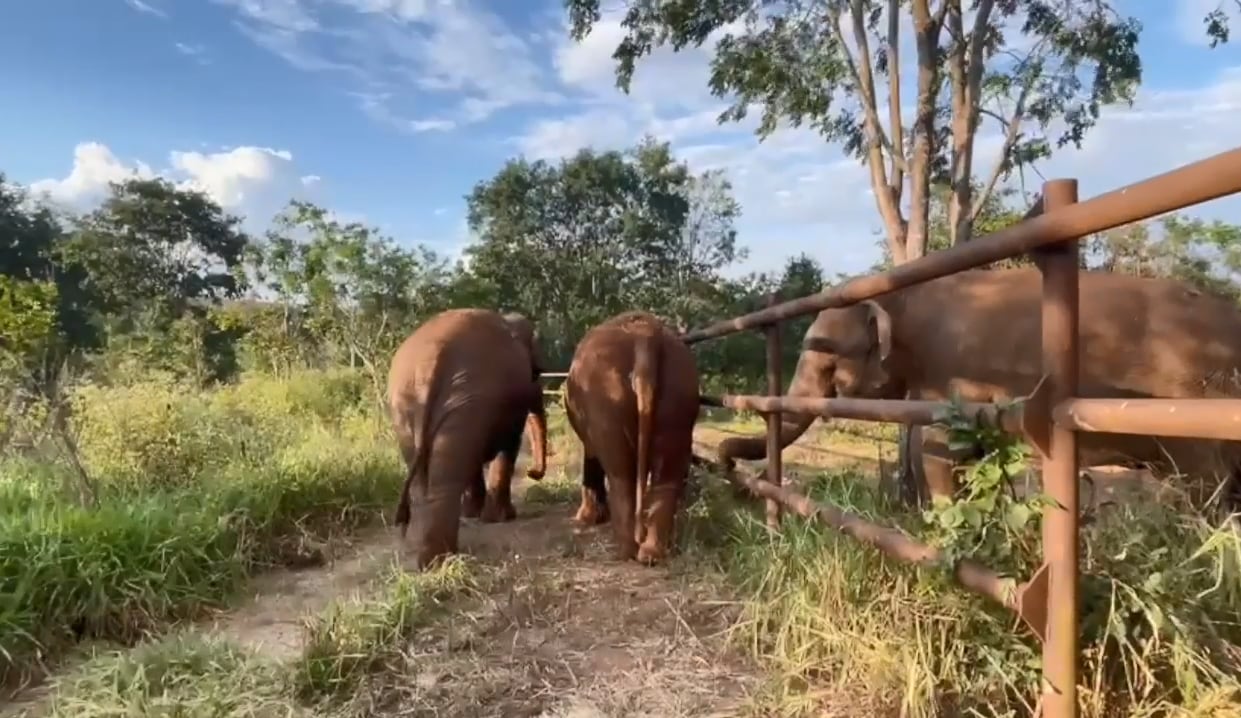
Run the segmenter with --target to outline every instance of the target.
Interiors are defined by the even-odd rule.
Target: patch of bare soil
[[[867,471],[878,470],[881,460],[886,463],[893,460],[895,445],[836,432],[826,432],[813,428],[782,452],[782,460],[792,473],[854,467]],[[698,425],[694,430],[695,450],[705,457],[714,457],[719,444],[726,439],[736,437],[761,437],[764,430],[744,431],[724,427]]]
[[[276,660],[292,659],[301,653],[304,618],[323,612],[331,603],[358,594],[398,557],[394,531],[387,526],[370,529],[359,534],[345,547],[330,553],[326,563],[297,569],[281,569],[258,575],[250,581],[248,588],[249,599],[215,617],[208,625],[211,631]]]
[[[734,614],[718,588],[681,560],[652,568],[613,559],[608,526],[575,530],[570,520],[575,507],[518,505],[519,519],[505,524],[467,523],[463,528],[463,549],[497,568],[499,576],[489,593],[420,632],[405,658],[408,672],[387,689],[402,694],[391,705],[391,715],[428,716],[539,716],[547,718],[589,718],[617,716],[736,716],[755,681],[753,667],[725,650],[723,636]]]

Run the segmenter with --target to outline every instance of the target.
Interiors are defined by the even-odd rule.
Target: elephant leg
[[[513,520],[518,515],[511,499],[511,484],[517,457],[520,450],[525,421],[524,413],[501,437],[497,453],[491,461],[486,474],[486,496],[480,520],[490,523]]]
[[[957,485],[955,469],[958,464],[971,458],[968,452],[953,451],[949,446],[947,432],[942,426],[924,426],[921,431],[921,441],[922,467],[927,489],[932,501],[940,497],[950,500],[955,496]]]
[[[650,565],[666,557],[672,545],[674,535],[676,514],[690,465],[690,450],[683,451],[673,456],[662,455],[657,458],[653,465],[651,488],[647,494],[644,538],[638,549],[637,560]]]
[[[484,476],[487,466],[480,466],[479,470],[473,478],[467,483],[462,498],[462,517],[476,519],[481,515],[483,509],[486,490]]]
[[[607,493],[607,504],[614,536],[616,555],[621,561],[634,558],[637,553],[637,543],[635,539],[635,484],[633,470],[630,466],[629,471],[622,476],[608,474],[611,485]]]
[[[490,463],[486,477],[486,494],[480,519],[484,522],[490,523],[514,520],[517,514],[511,499],[511,481],[514,470],[515,458],[501,452]]]
[[[433,445],[429,463],[427,486],[412,485],[409,490],[409,523],[405,526],[403,548],[406,554],[412,557],[416,569],[424,569],[445,555],[458,552],[459,518],[463,485],[462,469],[453,458],[439,456]],[[436,444],[442,443],[437,439]]]
[[[581,505],[574,519],[578,523],[588,526],[606,523],[609,519],[605,481],[605,473],[602,465],[597,458],[583,455]]]

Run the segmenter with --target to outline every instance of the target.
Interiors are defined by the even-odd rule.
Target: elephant
[[[692,457],[692,431],[698,415],[698,373],[693,353],[660,319],[646,312],[632,311],[620,314],[590,329],[577,346],[563,389],[568,422],[583,444],[582,502],[574,520],[585,525],[612,522],[617,557],[652,564],[667,556],[675,526],[675,514],[685,486]]]
[[[424,568],[443,555],[458,552],[459,516],[479,516],[484,523],[515,519],[509,487],[525,426],[529,426],[533,460],[526,476],[539,481],[546,470],[547,433],[542,391],[538,378],[542,371],[533,324],[521,314],[501,314],[487,309],[469,308],[447,310],[430,318],[405,339],[393,356],[388,381],[388,411],[407,471],[394,522],[417,568]],[[491,463],[484,480],[484,466]]]
[[[1033,267],[966,271],[882,295],[872,300],[820,312],[804,336],[801,353],[788,390],[789,396],[946,400],[955,394],[965,401],[988,402],[1029,396],[1043,375],[1041,347],[1041,273]],[[1233,301],[1201,292],[1179,281],[1082,270],[1079,276],[1080,396],[1090,398],[1200,398],[1241,396],[1241,312]],[[1112,463],[1171,465],[1190,476],[1209,482],[1218,476],[1236,486],[1233,476],[1241,466],[1241,442],[1080,432],[1078,442],[1084,465]],[[933,426],[922,428],[922,466],[930,496],[949,496],[954,492],[953,464],[966,457],[949,452],[944,429]],[[728,470],[736,459],[761,459],[766,455],[763,437],[728,438],[719,448],[719,460]],[[815,416],[786,414],[781,427],[780,446],[787,446],[807,430]]]

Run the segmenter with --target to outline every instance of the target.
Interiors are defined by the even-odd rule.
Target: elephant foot
[[[603,524],[608,522],[610,517],[606,506],[598,506],[591,503],[583,503],[579,508],[574,518],[574,521],[584,526],[591,526]]]
[[[638,548],[636,557],[639,562],[649,566],[664,560],[667,556],[667,551],[664,546],[656,542],[649,540],[645,540]]]
[[[500,504],[491,501],[487,501],[484,506],[480,516],[480,520],[485,523],[492,523],[512,521],[518,516],[515,508],[511,502]]]

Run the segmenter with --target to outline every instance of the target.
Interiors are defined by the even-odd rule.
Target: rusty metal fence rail
[[[768,308],[685,333],[682,339],[691,344],[747,330],[763,330],[767,343],[768,396],[726,395],[703,403],[764,413],[767,423],[767,478],[733,477],[767,503],[767,524],[778,528],[781,506],[822,521],[901,560],[916,563],[935,561],[939,552],[892,529],[873,524],[834,507],[821,506],[783,486],[779,434],[782,412],[885,422],[931,424],[948,405],[939,401],[782,398],[779,322],[836,307],[843,307],[903,288],[1031,252],[1042,275],[1042,361],[1044,377],[1034,394],[1018,405],[1005,408],[990,404],[967,404],[966,411],[1007,430],[1024,434],[1041,454],[1044,490],[1058,504],[1046,509],[1043,525],[1043,565],[1020,586],[973,562],[960,562],[954,574],[963,586],[1017,612],[1043,642],[1043,714],[1049,718],[1076,717],[1079,662],[1079,517],[1077,431],[1102,432],[1241,440],[1241,399],[1158,399],[1126,400],[1078,398],[1079,241],[1082,237],[1241,191],[1241,152],[1238,148],[1079,203],[1077,180],[1061,179],[1045,182],[1038,212],[1014,226],[877,274],[857,278],[815,294],[779,303],[770,298]]]

